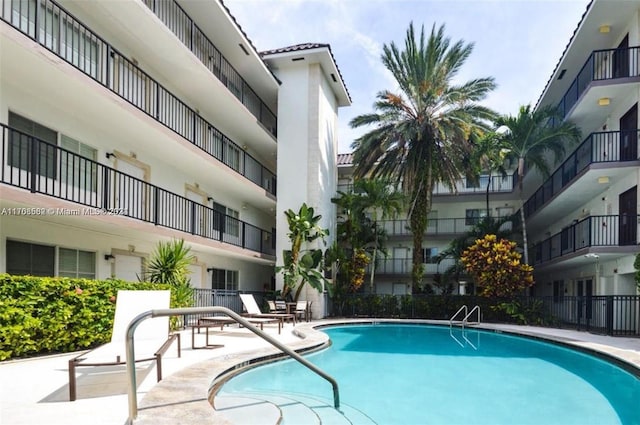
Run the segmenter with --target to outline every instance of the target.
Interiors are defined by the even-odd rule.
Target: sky
[[[423,24],[428,35],[433,25],[445,25],[445,34],[454,42],[461,40],[474,45],[473,52],[463,66],[456,80],[458,84],[479,77],[494,77],[497,87],[482,103],[502,114],[515,115],[521,105],[536,103],[580,20],[589,0],[284,0],[225,0],[225,4],[259,51],[310,42],[329,43],[352,100],[352,106],[339,109],[338,153],[351,152],[351,143],[368,129],[364,128],[352,129],[348,124],[354,116],[372,112],[376,94],[383,90],[398,92],[398,85],[379,59],[384,45],[393,42],[401,46],[411,21],[418,30]]]

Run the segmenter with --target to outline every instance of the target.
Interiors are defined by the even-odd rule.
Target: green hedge
[[[14,276],[0,273],[0,360],[51,353],[68,352],[90,348],[110,341],[114,315],[117,290],[152,290],[171,289],[167,284],[137,283],[111,279],[102,281],[53,277]],[[174,301],[172,292],[172,306]]]

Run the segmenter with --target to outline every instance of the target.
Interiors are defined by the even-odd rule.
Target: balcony
[[[487,184],[490,178],[486,175],[482,175],[477,183],[465,178],[460,179],[457,183],[454,191],[450,190],[448,187],[441,183],[437,183],[434,188],[433,195],[453,195],[457,193],[462,195],[469,194],[485,194],[487,190]],[[489,184],[489,193],[505,193],[512,192],[516,186],[518,177],[517,170],[504,178],[498,175],[493,175]]]
[[[2,165],[0,179],[2,183],[78,204],[87,207],[85,215],[100,214],[110,214],[126,217],[232,245],[271,256],[275,255],[274,234],[176,194],[21,132],[0,124],[2,131],[2,149],[0,156]]]
[[[463,234],[469,232],[479,220],[478,218],[442,218],[438,219],[428,219],[425,235],[435,236],[440,235],[446,236]],[[378,225],[381,226],[389,237],[402,236],[408,236],[412,235],[410,228],[409,220],[404,219],[402,220],[386,220],[378,222]]]
[[[591,133],[563,163],[524,204],[525,216],[530,216],[541,209],[562,190],[575,182],[577,176],[588,167],[593,164],[611,164],[612,168],[621,163],[638,160],[640,134],[638,130],[627,130],[625,131],[615,131]],[[580,197],[576,202],[583,202],[586,197]]]
[[[274,174],[211,124],[96,34],[51,0],[40,0],[38,8],[35,2],[1,0],[0,19],[27,36],[89,77],[214,158],[220,161],[225,165],[275,196],[276,192],[276,178]]]
[[[590,216],[567,227],[560,232],[533,246],[530,251],[533,265],[541,264],[573,253],[584,248],[597,247],[615,247],[628,246],[637,249],[638,221],[639,216],[617,215],[608,215],[606,216]]]
[[[440,195],[469,194],[486,194],[489,178],[486,174],[479,178],[477,183],[465,178],[460,179],[456,185],[454,192],[443,184],[438,182],[434,188],[433,195]],[[492,176],[489,188],[489,193],[508,193],[513,191],[517,184],[518,175],[517,170],[510,175],[503,177],[496,175]],[[353,184],[342,184],[337,186],[337,191],[345,193],[349,193],[353,191]]]
[[[209,70],[258,120],[270,134],[277,138],[277,117],[233,67],[179,4],[172,0],[143,0],[143,2]]]
[[[583,94],[589,89],[592,83],[618,80],[623,83],[624,79],[640,76],[639,57],[640,47],[631,47],[627,48],[599,50],[593,51],[582,67],[580,71],[559,103],[558,108],[561,120],[567,117]]]
[[[376,260],[375,276],[410,276],[412,268],[412,259],[408,258],[393,258],[391,259],[380,259]],[[445,259],[440,263],[424,263],[424,271],[426,275],[431,275],[439,273],[442,274],[450,267],[455,264],[453,259]],[[371,265],[368,265],[366,269],[367,274],[371,274]]]

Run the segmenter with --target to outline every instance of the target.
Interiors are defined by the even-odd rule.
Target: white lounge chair
[[[278,318],[283,325],[284,320],[291,320],[295,326],[295,314],[279,313],[262,313],[255,300],[252,294],[240,294],[240,297],[246,311],[246,316],[256,318]]]
[[[155,309],[166,309],[170,307],[170,291],[166,290],[158,291],[142,290],[138,291],[118,291],[116,305],[111,342],[105,344],[69,360],[69,393],[70,401],[76,400],[76,367],[121,365],[126,363],[125,337],[127,328],[132,319],[144,312]],[[174,340],[178,339],[178,357],[180,357],[180,334],[169,334],[169,317],[164,317],[147,319],[140,323],[134,334],[135,362],[156,360],[157,381],[162,380],[162,373],[161,358]]]

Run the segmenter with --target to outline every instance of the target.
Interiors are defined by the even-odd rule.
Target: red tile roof
[[[352,165],[353,163],[353,153],[347,153],[345,154],[338,154],[337,157],[337,165]]]
[[[348,97],[349,101],[352,101],[351,96],[345,83],[344,79],[333,54],[330,44],[320,43],[303,43],[260,52],[259,53],[262,58],[266,56],[275,54],[292,52],[310,50],[321,48],[327,48],[334,63],[343,86],[345,90]]]

